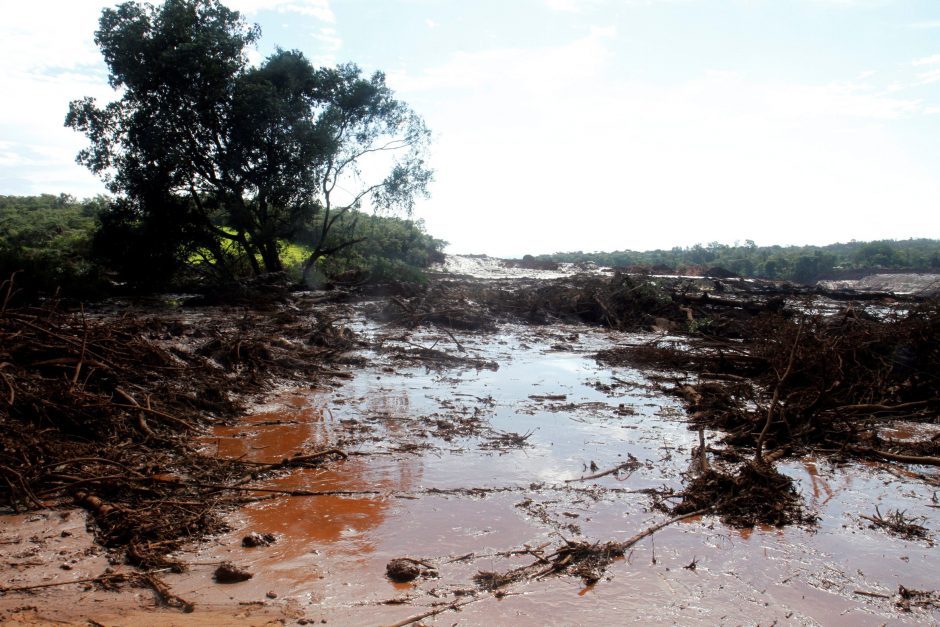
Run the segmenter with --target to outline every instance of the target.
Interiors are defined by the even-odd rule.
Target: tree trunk
[[[278,247],[276,242],[265,242],[260,245],[259,249],[266,272],[281,272],[284,268],[278,252]]]

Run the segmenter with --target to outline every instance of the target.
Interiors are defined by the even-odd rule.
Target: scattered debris
[[[406,583],[414,580],[420,577],[430,577],[437,576],[437,570],[431,565],[424,561],[410,558],[397,558],[388,562],[386,566],[386,576],[393,581],[400,583]]]
[[[217,583],[224,584],[229,584],[242,582],[252,578],[254,574],[229,562],[224,562],[215,569],[214,574],[214,578]]]
[[[628,453],[628,461],[620,464],[610,469],[575,479],[571,479],[565,480],[565,483],[580,481],[585,481],[599,478],[613,474],[618,474],[626,470],[630,471],[625,475],[628,477],[641,465],[637,458]],[[596,463],[591,460],[590,470],[598,470]]]
[[[163,558],[187,541],[220,529],[219,512],[237,503],[217,489],[264,471],[259,465],[232,459],[218,459],[199,451],[193,436],[212,422],[237,416],[247,395],[266,391],[271,383],[302,376],[306,381],[330,377],[329,360],[348,346],[347,333],[323,320],[317,323],[318,347],[299,340],[310,335],[310,324],[289,307],[267,311],[242,310],[236,315],[206,310],[184,316],[120,316],[109,313],[63,312],[52,301],[43,306],[0,309],[0,484],[0,502],[18,512],[74,501],[93,513],[98,541],[105,546],[125,549],[128,561],[143,568],[173,568],[173,562]],[[284,466],[325,461],[318,456],[289,457]]]
[[[922,539],[928,537],[928,529],[917,522],[919,521],[926,521],[924,517],[916,518],[906,516],[906,512],[898,510],[889,511],[884,517],[879,510],[878,506],[875,506],[875,516],[860,514],[859,517],[872,522],[871,528],[877,527],[885,529],[894,534],[909,539]]]
[[[909,612],[914,608],[926,608],[933,609],[940,608],[940,591],[924,591],[913,589],[900,585],[898,592],[898,599],[896,602],[896,606],[903,611]]]
[[[671,510],[676,514],[682,514],[711,506],[721,517],[723,522],[736,527],[750,527],[760,523],[778,526],[801,522],[808,523],[816,520],[813,516],[803,512],[798,495],[790,479],[768,466],[748,462],[741,465],[735,474],[730,474],[710,469],[691,480],[680,495],[683,500]]]
[[[530,431],[523,434],[508,432],[493,431],[492,433],[485,436],[485,440],[479,447],[483,449],[487,449],[505,451],[511,449],[522,448],[528,445],[529,438],[533,435],[534,431]]]
[[[276,535],[269,533],[252,532],[243,537],[241,545],[247,548],[252,548],[272,545],[276,540]]]

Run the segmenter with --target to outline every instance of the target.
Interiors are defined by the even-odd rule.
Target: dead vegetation
[[[684,344],[662,341],[607,350],[595,355],[601,363],[638,364],[677,373],[664,388],[684,399],[692,427],[714,429],[724,434],[725,449],[717,452],[725,459],[737,462],[737,470],[706,472],[689,483],[677,512],[713,503],[729,524],[748,525],[763,523],[779,525],[808,520],[801,510],[790,480],[771,469],[772,462],[782,457],[810,452],[824,456],[877,458],[911,464],[940,465],[940,440],[883,440],[878,430],[895,420],[940,423],[940,380],[935,369],[940,360],[940,306],[936,301],[913,304],[907,309],[884,311],[879,318],[854,305],[833,314],[820,313],[811,301],[781,311],[773,307],[736,309],[733,337],[728,337],[729,325],[721,325],[724,335],[714,335],[702,328]],[[716,299],[699,299],[708,302],[711,316],[717,316]],[[689,317],[696,321],[703,312],[690,308]]]
[[[726,524],[737,527],[750,527],[761,524],[779,526],[803,522],[812,522],[815,518],[803,512],[799,497],[790,479],[768,466],[748,462],[743,464],[734,472],[724,472],[710,469],[691,480],[681,494],[682,500],[672,511],[676,514],[683,514],[711,506]]]
[[[887,530],[888,532],[906,539],[925,539],[929,537],[928,533],[928,529],[919,523],[926,520],[922,517],[918,518],[906,516],[906,512],[898,510],[889,511],[883,516],[876,505],[874,517],[862,514],[860,517],[871,522],[873,528],[877,527]]]
[[[852,306],[835,315],[814,312],[811,303],[789,307],[779,291],[762,286],[696,292],[700,284],[617,274],[613,277],[585,276],[538,283],[437,282],[428,290],[396,296],[371,311],[395,328],[432,325],[450,335],[457,352],[398,341],[376,347],[400,364],[442,368],[496,369],[497,365],[468,355],[449,329],[489,331],[499,320],[590,323],[628,331],[664,325],[687,336],[601,351],[596,357],[605,364],[639,364],[672,373],[670,390],[684,399],[692,426],[724,433],[723,464],[709,464],[703,441],[697,466],[669,519],[624,542],[565,541],[553,549],[526,549],[533,563],[503,572],[482,571],[473,579],[480,589],[496,593],[514,583],[565,574],[593,585],[630,546],[672,522],[712,512],[733,526],[780,525],[811,522],[790,479],[773,469],[776,459],[809,451],[836,457],[870,457],[914,464],[938,464],[940,439],[913,442],[880,438],[879,428],[890,421],[937,422],[940,409],[940,305],[930,301],[878,318]],[[346,458],[343,450],[303,451],[274,464],[214,458],[192,446],[192,438],[214,420],[236,416],[246,395],[263,391],[274,378],[317,380],[341,374],[326,365],[357,344],[356,336],[328,319],[302,315],[289,298],[263,313],[231,309],[196,324],[190,321],[64,313],[53,307],[0,309],[0,500],[15,512],[75,501],[93,514],[100,543],[122,551],[128,562],[146,568],[179,568],[167,556],[189,539],[220,529],[219,510],[241,502],[261,473]],[[481,448],[502,452],[526,447],[531,434],[491,430],[478,407],[470,411],[419,417],[396,452],[420,450],[413,438],[433,436],[448,441],[479,436]],[[872,524],[909,537],[925,537],[926,529],[896,510],[884,516],[877,509]],[[431,575],[431,565],[405,557],[388,566],[387,576],[397,582]],[[629,476],[639,465],[633,457],[624,463],[571,481],[586,481],[610,475]],[[341,492],[257,490],[277,495],[314,496]],[[533,402],[566,401],[565,395],[531,396]]]
[[[497,322],[511,320],[537,324],[564,322],[595,324],[624,330],[649,328],[657,316],[678,317],[681,313],[676,303],[654,278],[621,274],[610,277],[585,274],[567,278],[545,281],[516,280],[503,282],[485,281],[438,281],[423,293],[409,298],[394,297],[375,314],[386,321],[405,326],[431,324],[443,328],[470,330],[492,330]]]
[[[7,281],[0,317],[0,503],[11,511],[25,511],[74,502],[88,510],[94,519],[98,542],[121,552],[128,563],[145,568],[182,567],[166,557],[185,541],[221,529],[220,510],[238,503],[240,497],[228,487],[242,488],[261,473],[295,465],[315,465],[337,457],[330,452],[303,452],[281,464],[263,465],[215,457],[198,450],[193,438],[212,422],[237,416],[249,394],[262,392],[275,379],[326,379],[332,374],[327,362],[350,344],[349,334],[328,324],[312,323],[288,307],[262,314],[245,309],[194,321],[62,312],[53,302],[41,307],[10,307],[11,284]]]
[[[616,560],[622,558],[630,548],[664,528],[678,522],[706,514],[713,510],[712,505],[701,509],[683,513],[649,527],[624,541],[592,542],[581,540],[571,540],[563,538],[561,543],[552,551],[547,550],[548,544],[533,548],[527,547],[523,549],[510,552],[506,555],[529,555],[535,558],[533,562],[504,572],[490,571],[479,571],[473,578],[474,582],[481,590],[502,593],[503,589],[517,582],[536,580],[555,575],[567,575],[581,578],[585,585],[593,585],[601,579],[609,566]]]
[[[684,398],[693,427],[722,431],[726,448],[717,452],[733,465],[711,467],[704,453],[696,460],[703,471],[688,484],[676,513],[713,505],[731,525],[808,523],[813,517],[803,511],[791,481],[772,468],[778,458],[812,451],[826,455],[880,458],[910,464],[940,465],[940,439],[913,442],[882,440],[878,428],[895,419],[930,422],[940,421],[940,384],[934,368],[940,361],[940,315],[936,301],[915,302],[870,313],[871,300],[850,302],[852,294],[815,291],[783,284],[722,279],[678,279],[618,274],[611,277],[584,275],[542,282],[439,282],[423,293],[393,300],[381,312],[384,320],[407,326],[424,324],[465,329],[489,329],[479,321],[515,320],[533,323],[580,322],[624,330],[666,328],[686,336],[600,351],[598,361],[613,365],[638,365],[677,373],[669,390]]]
[[[398,583],[406,583],[414,580],[420,577],[433,577],[437,576],[437,571],[433,566],[425,561],[411,558],[396,558],[388,562],[386,566],[386,576],[391,580]]]

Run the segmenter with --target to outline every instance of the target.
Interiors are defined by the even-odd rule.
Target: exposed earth
[[[0,618],[12,624],[595,624],[920,624],[940,622],[940,584],[936,578],[940,449],[940,321],[935,300],[727,279],[627,276],[589,267],[523,268],[475,258],[452,259],[428,286],[389,286],[382,291],[264,292],[272,297],[242,305],[188,307],[181,299],[145,304],[116,303],[75,313],[4,306],[2,331],[3,423],[0,541]]]

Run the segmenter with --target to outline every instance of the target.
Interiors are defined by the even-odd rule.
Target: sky
[[[449,241],[448,252],[515,256],[563,251],[641,250],[752,240],[759,245],[818,244],[862,240],[940,236],[940,0],[229,0],[224,3],[261,27],[261,41],[249,56],[258,62],[278,47],[301,50],[318,66],[354,61],[367,72],[384,70],[390,88],[423,117],[433,133],[430,164],[436,170],[430,198],[419,200],[414,212],[433,236]],[[70,100],[91,95],[103,103],[115,99],[93,37],[102,8],[113,4],[94,0],[0,0],[0,77],[6,95],[0,101],[0,194],[69,193],[82,198],[105,191],[100,181],[73,160],[87,141],[62,123]]]

